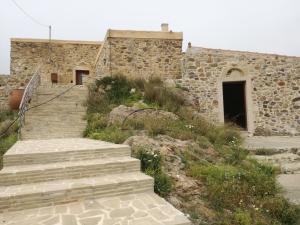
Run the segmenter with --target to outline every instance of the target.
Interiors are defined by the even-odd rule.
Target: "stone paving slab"
[[[97,199],[91,199],[79,202],[53,206],[44,208],[39,208],[15,212],[11,212],[0,214],[0,225],[191,225],[190,221],[183,214],[157,195],[149,192],[150,193],[144,193]]]
[[[293,203],[300,205],[300,171],[299,173],[293,174],[282,174],[278,176],[278,181],[283,187],[284,185],[285,192],[285,196],[290,199]]]
[[[263,148],[268,149],[285,150],[285,151],[293,149],[300,149],[300,136],[288,137],[290,136],[271,136],[267,137],[259,136],[255,136],[251,137],[247,137],[245,140],[244,146],[250,150],[253,150]]]

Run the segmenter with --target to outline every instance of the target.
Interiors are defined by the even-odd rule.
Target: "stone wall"
[[[113,75],[120,74],[131,77],[139,77],[146,78],[150,76],[158,76],[164,78],[176,78],[181,77],[181,66],[180,62],[182,55],[182,33],[172,32],[154,32],[132,31],[108,30],[105,41],[104,46],[99,54],[96,67],[96,75],[99,77],[106,75]]]
[[[246,95],[247,125],[250,132],[281,135],[288,134],[293,134],[300,135],[300,58],[275,55],[222,50],[191,47],[186,52],[184,59],[184,64],[183,79],[177,80],[181,85],[188,88],[193,96],[199,103],[199,110],[204,116],[209,118],[216,122],[224,122],[223,105],[223,96],[222,83],[228,81],[246,81]]]
[[[41,65],[41,75],[43,84],[51,84],[51,73],[58,73],[58,82],[64,84],[74,82],[76,69],[88,70],[92,71],[92,67],[95,61],[97,53],[101,46],[101,42],[70,41],[52,40],[50,46],[48,40],[32,39],[11,39],[11,75],[13,76],[22,77],[26,84],[38,66]]]

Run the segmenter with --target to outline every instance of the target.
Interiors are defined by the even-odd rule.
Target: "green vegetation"
[[[184,169],[187,176],[202,184],[201,189],[204,195],[196,196],[206,202],[208,208],[214,211],[215,218],[207,224],[226,225],[295,225],[300,215],[299,209],[282,197],[280,188],[276,184],[276,177],[277,170],[271,166],[262,164],[251,158],[248,151],[240,146],[243,141],[237,128],[230,124],[223,126],[217,126],[202,118],[199,114],[189,107],[185,106],[181,87],[167,88],[159,78],[153,78],[148,81],[138,80],[128,80],[121,76],[103,78],[90,88],[90,96],[87,103],[88,109],[88,125],[85,132],[86,136],[93,138],[117,143],[121,143],[131,136],[143,130],[150,136],[167,135],[180,140],[191,140],[199,146],[199,148],[188,148],[184,153],[177,153],[186,167]],[[167,196],[173,191],[172,186],[173,181],[164,172],[164,158],[160,153],[151,151],[145,146],[139,149],[135,156],[141,160],[143,172],[155,178],[155,191],[162,196]],[[147,108],[151,107],[175,113],[179,119],[158,118],[150,116],[142,119],[129,118],[124,128],[116,125],[111,125],[108,121],[108,112],[121,104],[128,106],[137,106],[141,108]],[[202,216],[196,206],[184,209],[195,221]],[[198,149],[207,149],[213,151],[214,155],[207,155]],[[268,151],[262,150],[259,154],[268,154]],[[184,193],[187,197],[189,193]]]
[[[2,168],[2,158],[5,153],[17,140],[17,135],[18,125],[16,124],[14,124],[5,134],[4,136],[0,137],[0,168]],[[1,135],[7,130],[8,126],[12,123],[16,116],[16,113],[12,111],[6,110],[2,110],[4,111],[0,111],[0,135]]]
[[[158,194],[163,197],[167,196],[171,191],[172,189],[172,180],[163,172],[162,167],[162,158],[161,154],[157,151],[153,152],[146,148],[140,148],[135,156],[137,158],[141,160],[141,165],[142,171],[151,176],[154,178],[154,191]]]

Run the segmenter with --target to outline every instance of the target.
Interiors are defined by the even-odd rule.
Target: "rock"
[[[178,116],[173,113],[161,110],[150,109],[146,109],[141,111],[135,112],[140,109],[136,107],[129,107],[122,105],[120,105],[112,110],[109,115],[109,124],[122,124],[125,119],[128,118],[134,119],[141,120],[145,118],[150,118],[152,117],[156,119],[160,119],[164,118],[166,119],[177,120]]]
[[[176,84],[174,80],[172,79],[166,79],[164,82],[166,87],[171,88],[177,87],[176,86]]]

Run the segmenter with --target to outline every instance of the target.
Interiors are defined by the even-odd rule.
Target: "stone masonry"
[[[10,75],[13,76],[24,77],[24,82],[29,82],[25,78],[32,76],[36,68],[41,64],[42,83],[50,83],[51,73],[58,73],[58,82],[62,84],[66,84],[74,82],[75,71],[76,69],[91,70],[93,64],[102,42],[72,41],[52,40],[50,45],[48,40],[32,39],[11,39],[11,71]]]
[[[182,55],[182,33],[165,31],[157,32],[138,31],[108,30],[103,46],[98,54],[96,62],[95,74],[98,78],[107,75],[115,75],[122,74],[131,77],[144,78],[148,78],[151,76],[156,76],[164,79],[167,78],[175,79],[181,76],[181,65],[180,63]]]
[[[216,122],[224,122],[224,117],[223,113],[222,84],[223,81],[246,81],[246,95],[248,123],[248,131],[256,133],[265,131],[268,134],[284,135],[287,134],[300,134],[300,58],[267,54],[263,54],[247,52],[230,51],[215,49],[210,49],[194,47],[188,48],[184,57],[184,64],[183,79],[178,81],[181,85],[188,88],[190,92],[199,102],[199,111],[206,117]]]

